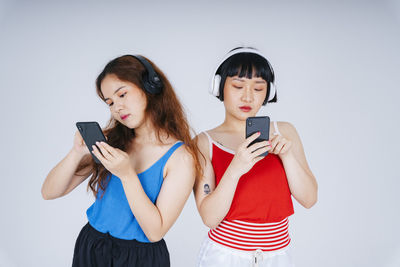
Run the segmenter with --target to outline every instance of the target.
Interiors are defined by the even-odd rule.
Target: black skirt
[[[116,238],[107,233],[107,234],[102,233],[93,228],[88,222],[81,231],[77,239],[75,246],[72,267],[118,267],[127,266],[131,267],[142,266],[150,267],[154,266],[161,267],[169,267],[170,265],[169,253],[165,242],[163,239],[157,242],[151,243],[145,243],[134,240],[125,240]]]

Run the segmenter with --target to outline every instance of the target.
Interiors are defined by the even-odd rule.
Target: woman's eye
[[[108,106],[110,107],[114,104],[112,102],[107,104],[109,105]]]
[[[255,91],[263,91],[265,89],[261,88],[255,88]]]
[[[242,89],[244,87],[233,85],[234,88],[238,89]]]
[[[125,93],[124,93],[119,96],[122,98],[127,94]]]

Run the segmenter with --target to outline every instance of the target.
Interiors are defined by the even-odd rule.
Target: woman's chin
[[[143,127],[143,122],[139,121],[141,122],[135,121],[126,121],[128,122],[123,122],[123,126],[124,125],[129,128],[132,129],[136,129],[141,127],[142,125]]]
[[[124,123],[125,126],[130,129],[134,129],[138,127],[138,125],[136,124],[128,123]]]
[[[241,113],[236,113],[234,117],[235,117],[239,120],[244,121],[249,117],[253,117],[257,115],[252,112],[251,113],[249,112],[245,112],[247,113],[239,112]]]
[[[136,128],[134,124],[134,123],[126,121],[120,120],[117,121],[126,127],[130,129],[132,129]]]

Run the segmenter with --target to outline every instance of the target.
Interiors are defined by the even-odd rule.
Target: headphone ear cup
[[[153,91],[153,94],[157,94],[161,93],[161,92],[163,88],[163,84],[158,76],[153,76],[151,81],[149,81],[149,85],[150,84]]]
[[[144,88],[148,93],[153,94],[157,94],[161,93],[163,86],[162,82],[160,81],[158,77],[153,81],[149,80],[149,78],[147,74],[145,74],[142,76],[143,86]]]
[[[151,91],[153,91],[151,86],[148,81],[148,80],[143,77],[142,79],[144,80],[142,80],[143,84],[143,88],[144,88],[146,92],[151,93],[153,92]]]
[[[161,89],[163,86],[163,84],[158,75],[156,75],[152,77],[151,83],[155,85],[154,86]]]
[[[139,55],[129,55],[135,58],[144,66],[145,70],[142,75],[142,77],[143,89],[147,92],[151,94],[157,94],[161,93],[164,86],[162,81],[148,60],[146,60],[143,56]]]
[[[215,96],[218,97],[219,97],[219,89],[221,81],[221,76],[218,74],[217,73],[214,77],[212,84],[211,92],[210,93]]]

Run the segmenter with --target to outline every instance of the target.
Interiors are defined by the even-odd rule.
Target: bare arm
[[[247,148],[247,145],[259,136],[257,134],[253,135],[247,139],[237,150],[234,158],[228,167],[217,186],[215,186],[215,178],[209,155],[209,143],[208,139],[204,134],[200,134],[198,140],[198,145],[202,153],[206,159],[202,164],[203,170],[204,172],[203,177],[197,177],[194,189],[195,200],[201,217],[205,225],[212,229],[217,227],[229,211],[240,177],[251,169],[257,162],[263,158],[257,156],[267,151],[266,142],[257,143]],[[205,185],[209,185],[210,191],[211,192],[207,193],[204,190]],[[256,150],[261,147],[261,149]]]
[[[75,172],[80,163],[89,152],[87,148],[83,143],[83,140],[78,132],[76,131],[74,141],[74,146],[66,156],[63,160],[62,160],[50,171],[45,180],[42,186],[41,192],[44,199],[48,200],[58,198],[63,196],[69,193],[86,179],[90,174],[91,167],[89,166],[79,172],[78,176]]]
[[[205,225],[212,229],[217,227],[229,211],[238,182],[240,177],[227,170],[216,188],[215,187],[215,177],[209,154],[209,142],[205,134],[200,134],[198,140],[198,145],[201,152],[204,156],[206,160],[202,160],[203,177],[197,177],[195,182],[194,193],[197,207],[200,215]]]
[[[280,122],[280,128],[283,136],[276,136],[272,142],[272,146],[276,148],[271,152],[279,155],[283,163],[291,192],[294,197],[300,204],[306,208],[311,208],[317,201],[317,196],[318,186],[315,178],[308,165],[300,138],[295,128],[292,124],[285,122]]]

